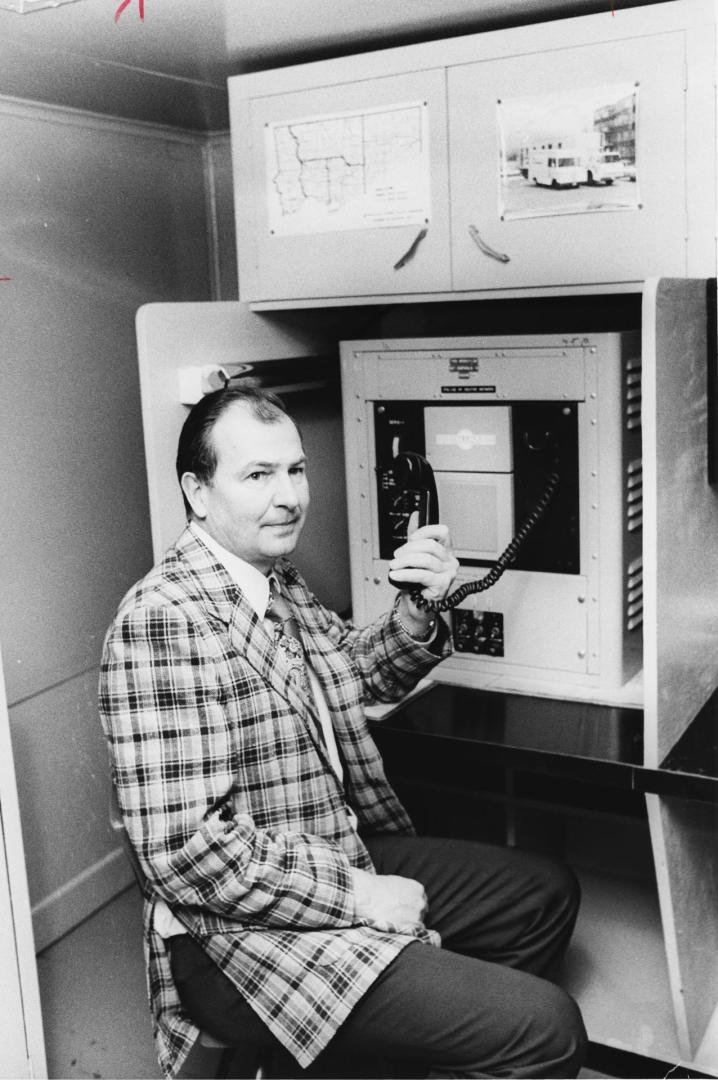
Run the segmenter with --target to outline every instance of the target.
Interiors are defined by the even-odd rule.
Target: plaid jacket
[[[296,690],[285,659],[227,573],[189,526],[161,561],[124,599],[106,637],[100,679],[100,712],[109,747],[114,781],[127,831],[148,877],[144,915],[149,994],[159,1060],[165,1075],[174,1076],[199,1034],[180,1006],[163,940],[153,928],[153,908],[159,896],[213,958],[286,1048],[306,1067],[323,1048],[381,971],[413,939],[438,942],[437,935],[418,925],[413,933],[389,933],[355,921],[349,867],[373,869],[366,848],[348,820],[347,802],[357,815],[361,833],[412,833],[411,823],[388,783],[364,718],[364,703],[400,698],[451,649],[443,623],[439,650],[430,651],[412,641],[391,613],[359,631],[322,607],[287,560],[279,561],[276,574],[297,618],[307,654],[323,688],[345,768],[345,790],[331,768],[307,703]]]

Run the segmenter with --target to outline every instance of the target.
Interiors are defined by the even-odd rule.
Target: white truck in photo
[[[588,179],[586,169],[582,163],[580,151],[572,148],[545,149],[531,148],[528,157],[527,178],[537,185],[556,188],[577,187]]]
[[[586,173],[586,183],[590,185],[599,184],[611,185],[615,180],[626,176],[626,166],[618,153],[608,149],[588,151],[584,158]]]

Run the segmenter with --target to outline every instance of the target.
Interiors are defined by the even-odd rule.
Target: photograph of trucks
[[[639,205],[636,160],[638,85],[629,85],[584,88],[560,94],[544,94],[530,99],[520,98],[499,101],[500,173],[503,218],[612,209],[636,209]]]

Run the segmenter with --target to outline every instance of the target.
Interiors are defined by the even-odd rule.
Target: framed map
[[[426,225],[430,217],[430,160],[428,144],[428,106],[424,101],[365,110],[338,113],[265,124],[266,174],[269,231],[273,235],[293,235],[405,225]]]

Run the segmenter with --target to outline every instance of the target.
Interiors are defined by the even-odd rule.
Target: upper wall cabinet
[[[347,82],[348,65],[343,82],[242,100],[232,96],[232,123],[241,296],[244,300],[321,298],[451,289],[448,231],[448,165],[446,147],[445,71],[440,68]]]
[[[716,175],[715,0],[678,0],[631,9],[489,32],[230,79],[230,94],[241,299],[275,308],[321,301],[471,297],[629,289],[651,276],[714,276],[716,272]]]
[[[683,276],[688,272],[689,246],[686,194],[687,170],[701,165],[686,158],[686,35],[677,32],[640,38],[550,50],[454,67],[448,71],[452,199],[453,289],[464,290],[622,282],[660,275]]]

